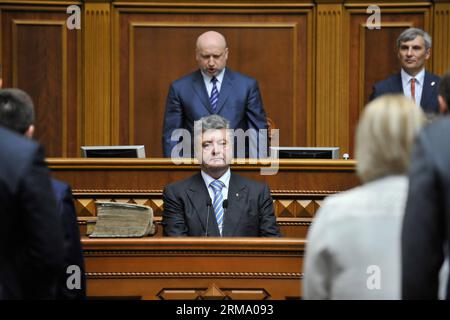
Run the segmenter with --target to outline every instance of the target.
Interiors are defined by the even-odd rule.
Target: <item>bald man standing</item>
[[[208,31],[199,36],[196,43],[196,60],[200,69],[173,82],[170,87],[166,103],[163,131],[163,152],[165,157],[194,157],[193,151],[194,121],[212,114],[217,114],[230,121],[230,129],[241,129],[245,131],[249,129],[267,129],[267,122],[257,81],[254,79],[226,68],[229,50],[224,35],[214,31]],[[173,150],[176,145],[181,143],[183,139],[178,135],[171,136],[176,129],[185,129],[190,135],[191,152],[179,152],[178,148]],[[245,156],[256,157],[257,150],[250,148],[247,140],[245,148]],[[235,147],[235,154],[239,151]]]

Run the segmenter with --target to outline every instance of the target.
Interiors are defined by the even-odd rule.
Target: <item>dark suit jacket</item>
[[[72,193],[69,185],[61,181],[52,178],[52,187],[56,197],[58,212],[62,220],[64,231],[64,267],[61,272],[61,276],[57,290],[57,299],[84,299],[86,296],[86,285],[84,261],[83,257],[79,230],[76,213],[74,205]],[[67,268],[72,265],[78,266],[80,269],[80,289],[74,288],[70,289],[67,285],[68,279],[71,284],[75,283],[72,279],[76,274],[72,272],[67,273]]]
[[[420,105],[425,113],[439,113],[438,94],[440,79],[437,75],[425,71],[425,75],[421,100]],[[377,83],[373,86],[373,91],[369,99],[371,101],[380,96],[387,94],[403,93],[402,81],[400,72],[392,76],[385,80],[381,81]]]
[[[427,126],[420,135],[413,152],[410,174],[410,185],[402,233],[402,294],[404,299],[438,299],[438,277],[440,268],[444,258],[444,246],[450,247],[449,235],[450,231],[450,117],[445,117]],[[450,282],[447,282],[447,299],[449,299],[449,288]]]
[[[223,237],[277,237],[281,235],[277,225],[271,196],[267,185],[253,180],[247,179],[235,174],[231,173],[228,197],[228,208],[224,214],[223,231]],[[209,220],[207,204],[210,197],[202,176],[199,173],[187,179],[166,186],[163,193],[164,209],[163,218],[164,236],[205,236],[207,231],[208,236],[220,236],[218,227],[213,208],[210,206]],[[209,222],[207,227],[207,219]]]
[[[45,164],[43,149],[36,143],[4,128],[0,128],[0,275],[0,299],[51,299],[55,297],[57,275],[63,264],[63,240],[61,222],[56,210],[55,200],[51,187],[49,172]]]
[[[213,114],[203,78],[200,70],[199,70],[173,82],[170,87],[167,99],[164,119],[163,136],[163,151],[165,157],[170,157],[173,147],[178,144],[178,141],[171,141],[172,131],[176,129],[186,129],[193,136],[194,121],[198,120],[202,117]],[[231,129],[242,129],[245,131],[248,129],[267,129],[267,122],[257,81],[254,79],[230,70],[226,68],[220,91],[216,113],[230,121],[230,125]],[[190,145],[193,146],[193,138]]]

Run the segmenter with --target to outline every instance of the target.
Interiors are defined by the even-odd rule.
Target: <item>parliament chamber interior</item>
[[[450,68],[450,1],[399,1],[317,0],[176,1],[88,0],[83,1],[49,0],[0,0],[0,59],[3,88],[16,87],[28,92],[34,101],[36,116],[35,139],[45,146],[48,167],[54,177],[69,184],[72,189],[85,261],[88,298],[111,298],[159,300],[182,299],[285,300],[302,298],[303,263],[308,229],[325,197],[359,186],[360,181],[356,173],[354,136],[357,123],[374,84],[399,70],[395,40],[406,27],[417,27],[426,30],[433,38],[432,56],[426,63],[426,69],[440,75]],[[168,88],[173,81],[196,69],[194,46],[197,36],[207,30],[215,30],[226,36],[229,52],[227,67],[257,79],[270,128],[279,130],[279,147],[340,147],[340,159],[280,159],[278,171],[275,175],[260,175],[267,163],[255,160],[235,161],[231,166],[232,172],[267,184],[270,188],[277,223],[282,233],[282,238],[236,238],[166,237],[162,235],[163,191],[167,184],[186,178],[200,171],[196,163],[176,164],[163,156],[161,141]],[[152,236],[137,238],[91,238],[86,234],[90,224],[95,223],[99,201],[144,205],[152,208],[156,233]],[[144,145],[146,155],[145,159],[83,158],[81,146]],[[367,7],[377,5],[381,11],[379,28],[371,28]],[[68,12],[68,6],[78,6],[81,26],[68,29],[68,18],[77,11]]]

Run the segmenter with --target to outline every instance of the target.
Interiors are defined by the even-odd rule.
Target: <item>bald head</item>
[[[198,63],[200,69],[207,75],[212,77],[218,75],[223,69],[226,65],[226,63],[228,56],[228,50],[226,41],[225,37],[221,34],[217,32],[213,31],[208,31],[198,36],[196,44],[196,59]]]
[[[197,39],[196,46],[197,50],[200,50],[204,48],[212,45],[223,48],[223,49],[227,48],[227,45],[225,37],[221,34],[215,31],[207,31],[199,36]]]

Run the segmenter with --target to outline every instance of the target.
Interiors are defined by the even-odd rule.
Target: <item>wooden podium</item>
[[[87,295],[91,298],[149,299],[163,300],[178,299],[249,299],[253,300],[276,299],[299,299],[301,295],[302,264],[305,241],[300,239],[284,238],[150,238],[128,239],[98,239],[82,238],[88,282]]]

